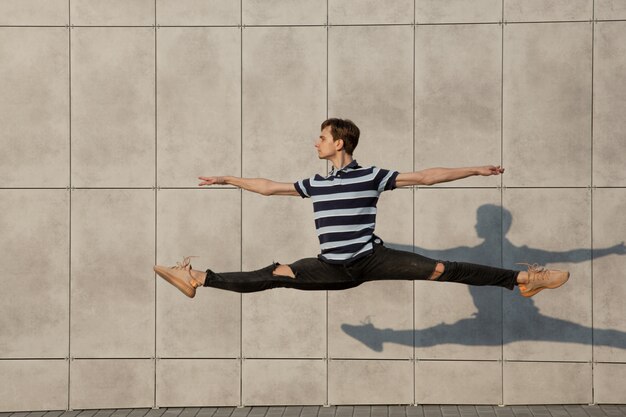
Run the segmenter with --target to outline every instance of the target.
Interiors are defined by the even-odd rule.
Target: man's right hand
[[[213,177],[203,177],[201,176],[197,178],[202,180],[204,181],[198,184],[199,186],[208,185],[219,185],[226,184],[225,177],[221,176]]]

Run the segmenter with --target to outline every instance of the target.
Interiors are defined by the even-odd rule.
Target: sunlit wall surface
[[[132,0],[0,0],[0,411],[143,407],[269,405],[625,403],[626,355],[626,163],[626,2],[618,0]],[[301,291],[282,288],[243,294],[205,287],[191,300],[152,272],[153,264],[172,266],[190,254],[194,269],[224,271],[250,270],[319,254],[310,199],[277,196],[265,197],[231,187],[199,187],[197,176],[228,175],[295,181],[329,169],[312,148],[322,121],[328,117],[352,118],[363,132],[355,156],[359,163],[406,172],[436,166],[504,165],[506,172],[499,177],[475,177],[428,187],[398,189],[381,195],[377,233],[390,246],[432,257],[524,269],[517,261],[571,270],[571,280],[560,289],[544,291],[529,299],[502,288],[401,280],[368,282],[346,291]]]

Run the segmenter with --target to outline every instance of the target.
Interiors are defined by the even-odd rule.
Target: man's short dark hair
[[[356,147],[357,146],[360,134],[360,130],[351,120],[347,119],[330,118],[321,123],[321,131],[328,126],[331,126],[331,134],[334,140],[343,139],[345,152],[351,155]]]

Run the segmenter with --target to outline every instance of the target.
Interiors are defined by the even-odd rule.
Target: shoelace
[[[185,256],[182,263],[178,261],[176,266],[172,266],[171,268],[178,269],[191,269],[190,258],[193,257],[200,257],[198,256]]]
[[[200,257],[198,256],[185,256],[182,263],[181,262],[177,262],[176,266],[172,266],[171,268],[176,269],[183,269],[188,271],[189,277],[193,280],[191,284],[195,289],[199,285],[195,285],[194,282],[199,284],[199,282],[193,278],[190,271],[192,267],[190,263],[190,258],[193,257]]]
[[[533,264],[523,263],[515,263],[518,265],[526,265],[528,268],[528,273],[529,283],[533,281],[541,280],[545,280],[549,278],[549,271],[544,267],[539,266],[537,263]]]

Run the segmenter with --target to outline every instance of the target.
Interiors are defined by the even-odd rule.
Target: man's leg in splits
[[[216,288],[238,292],[255,292],[280,287],[304,290],[340,290],[354,287],[362,284],[347,272],[343,265],[329,264],[317,258],[306,258],[287,265],[274,262],[270,265],[255,271],[217,273],[209,269],[205,271],[192,269],[188,256],[182,262],[172,267],[157,265],[153,268],[155,272],[190,298],[196,297],[196,288],[203,286]]]
[[[254,292],[281,287],[305,290],[340,290],[354,287],[361,284],[348,275],[342,265],[328,264],[317,258],[305,258],[290,264],[280,264],[275,262],[259,270],[244,272],[234,272],[216,273],[209,269],[205,272],[192,270],[190,274],[205,287],[211,287],[239,292]]]
[[[456,282],[471,285],[488,285],[504,287],[513,290],[521,272],[462,262],[442,261],[431,259],[415,253],[388,248],[380,244],[374,244],[374,255],[362,265],[362,281],[395,279],[404,280],[429,280],[441,282]]]
[[[407,280],[430,280],[442,282],[455,282],[479,286],[498,286],[513,290],[515,286],[519,284],[522,295],[531,296],[545,288],[555,288],[563,284],[569,278],[569,273],[565,271],[539,271],[535,270],[523,271],[517,271],[464,262],[444,261],[438,261],[414,253],[386,248],[383,244],[375,243],[373,256],[366,258],[362,262],[355,265],[362,281],[394,279]]]

